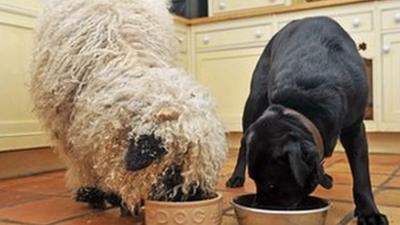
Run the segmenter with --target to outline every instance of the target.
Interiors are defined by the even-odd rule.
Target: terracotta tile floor
[[[29,177],[0,181],[0,225],[11,225],[15,224],[26,225],[46,224],[53,225],[136,225],[141,224],[137,219],[130,217],[120,218],[118,209],[111,209],[104,211],[91,210],[86,205],[74,202],[69,196],[68,192],[64,185],[64,171],[58,171]],[[386,213],[393,225],[400,224],[400,155],[384,155],[371,155],[371,175],[376,198],[382,212]],[[352,200],[352,181],[345,155],[341,153],[336,153],[325,164],[326,169],[334,178],[334,188],[330,190],[318,189],[313,194],[334,200],[333,206],[328,215],[327,225],[356,225],[355,220],[351,217],[354,206]],[[224,185],[235,164],[237,151],[231,150],[217,189],[224,194],[224,216],[223,225],[238,225],[234,213],[229,202],[234,196],[244,193],[256,191],[252,180],[247,179],[244,187],[239,189],[226,189]]]

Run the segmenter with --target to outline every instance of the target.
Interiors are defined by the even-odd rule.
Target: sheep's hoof
[[[122,200],[120,196],[114,193],[108,193],[105,198],[107,203],[108,203],[113,207],[117,207],[121,205],[122,204]]]
[[[127,217],[132,216],[132,215],[129,209],[125,203],[121,203],[120,206],[120,216],[123,217]]]
[[[75,197],[75,200],[79,202],[84,202],[88,203],[91,208],[96,209],[101,209],[101,210],[105,209],[105,193],[102,191],[94,187],[82,187],[78,189],[78,190]]]

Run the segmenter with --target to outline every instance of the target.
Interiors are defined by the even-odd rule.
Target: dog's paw
[[[232,176],[226,183],[226,187],[234,188],[243,187],[245,179],[244,177],[240,176]]]
[[[377,213],[378,214],[375,214],[367,216],[359,216],[358,219],[357,225],[389,225],[389,223],[387,218],[385,215]]]

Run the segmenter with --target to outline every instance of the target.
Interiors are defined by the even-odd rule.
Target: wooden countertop
[[[255,8],[257,9],[242,10],[214,16],[191,19],[187,19],[182,17],[175,16],[174,18],[176,22],[183,24],[190,25],[195,25],[232,20],[246,18],[276,14],[280,14],[284,13],[300,11],[321,8],[330,7],[342,5],[352,4],[366,2],[377,1],[379,0],[323,0],[319,1],[304,3],[300,3],[287,6],[269,7]]]

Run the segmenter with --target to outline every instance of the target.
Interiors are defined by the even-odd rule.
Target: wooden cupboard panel
[[[235,46],[254,43],[265,43],[267,39],[271,38],[273,29],[271,23],[256,25],[248,26],[242,26],[231,28],[221,28],[216,30],[196,33],[196,49],[205,49],[209,48],[222,47]]]
[[[335,19],[346,31],[351,32],[362,32],[371,31],[373,27],[373,23],[372,20],[373,16],[372,12],[363,12],[361,13],[355,13],[343,15],[333,15],[333,19]]]
[[[213,0],[211,5],[212,5],[212,14],[220,14],[238,10],[248,9],[262,7],[278,6],[282,6],[291,1],[283,0]]]
[[[29,66],[33,45],[33,28],[35,21],[35,15],[37,8],[37,1],[26,0],[6,1],[0,0],[0,63],[1,61],[0,74],[1,78],[0,83],[0,151],[7,150],[29,148],[48,145],[47,133],[43,132],[33,112],[33,107],[28,90],[30,81]]]
[[[217,103],[217,111],[229,131],[241,131],[241,120],[245,102],[249,93],[250,82],[253,71],[256,64],[262,51],[262,48],[254,48],[250,49],[245,49],[230,51],[222,51],[210,53],[201,53],[197,55],[196,66],[196,76],[198,80],[208,88],[216,99]]]
[[[305,13],[299,16],[295,16],[289,20],[279,21],[278,24],[278,28],[281,29],[291,21],[295,19],[299,19],[311,16],[326,16],[330,17],[339,23],[346,31],[351,33],[372,31],[373,27],[373,15],[372,11],[364,12],[358,12],[342,14],[333,12],[329,12],[319,11],[320,12],[309,14]]]
[[[400,126],[400,84],[400,32],[397,33],[387,34],[383,36],[382,46],[383,46],[382,53],[383,51],[382,60],[383,90],[383,119],[385,123],[390,123],[385,125],[385,129],[390,130],[394,129],[398,130]]]
[[[381,18],[381,23],[382,29],[391,29],[400,28],[400,7],[395,7],[397,8],[387,9],[382,11]]]

